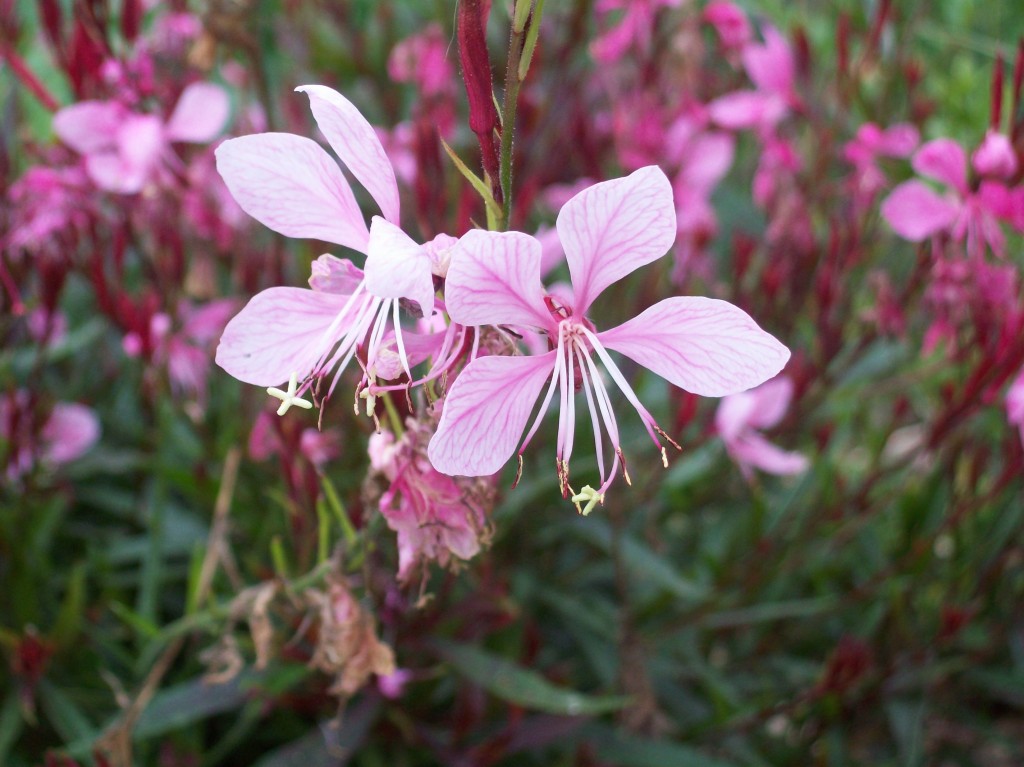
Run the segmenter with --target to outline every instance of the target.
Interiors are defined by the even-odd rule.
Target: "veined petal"
[[[912,166],[917,173],[949,185],[963,195],[967,193],[967,157],[962,147],[955,140],[942,138],[931,141],[923,145],[912,159]]]
[[[294,372],[302,379],[308,375],[321,356],[334,344],[348,327],[344,325],[331,334],[327,332],[349,300],[350,296],[318,292],[302,288],[274,287],[257,294],[226,326],[216,352],[216,363],[238,380],[261,386],[279,385]]]
[[[295,89],[309,96],[311,109],[317,124],[340,159],[377,202],[385,219],[397,225],[400,221],[399,208],[399,193],[393,167],[385,152],[373,127],[349,100],[333,89],[320,85],[305,85]]]
[[[265,133],[230,139],[216,149],[217,168],[234,198],[247,213],[268,227],[286,236],[324,240],[365,252],[369,233],[349,185],[337,163],[313,140],[286,133]]]
[[[921,181],[911,180],[898,185],[881,204],[881,214],[900,236],[916,243],[952,226],[958,217],[959,206],[950,200],[941,196]]]
[[[673,244],[676,234],[676,217],[671,183],[658,166],[646,166],[623,178],[598,183],[582,191],[567,202],[560,211],[556,224],[560,240],[566,254],[576,297],[575,313],[582,316],[596,297],[608,286],[640,267],[662,257]]]
[[[776,426],[782,419],[788,409],[793,393],[793,382],[789,377],[779,376],[748,392],[756,404],[749,420],[751,426],[758,429],[767,429]]]
[[[454,322],[469,326],[508,324],[548,329],[553,323],[544,303],[544,292],[540,277],[542,250],[540,242],[533,237],[519,232],[498,233],[472,229],[454,246],[445,286],[446,307]]]
[[[543,355],[522,357],[488,356],[477,358],[460,373],[447,396],[438,428],[428,447],[428,457],[437,470],[447,475],[481,476],[493,474],[505,464],[515,451],[542,387],[554,369],[556,351],[551,351]]]
[[[423,247],[414,241],[401,228],[376,215],[372,220],[365,267],[366,285],[369,292],[382,298],[395,299],[406,298],[417,302],[425,317],[433,313],[434,291],[430,257]]]
[[[212,83],[198,82],[190,85],[184,89],[166,125],[166,136],[171,141],[205,143],[214,139],[224,128],[230,113],[230,100],[226,91],[221,87]]]
[[[703,396],[724,396],[749,389],[776,375],[789,359],[790,351],[774,337],[760,328],[752,318],[739,308],[725,301],[700,297],[674,297],[661,301],[622,325],[599,334],[598,338],[604,346],[619,352],[685,390]]]

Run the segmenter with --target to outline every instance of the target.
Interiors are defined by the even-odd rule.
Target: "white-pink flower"
[[[761,435],[759,430],[771,428],[780,422],[788,409],[793,393],[793,382],[788,378],[778,377],[754,389],[725,397],[716,412],[716,426],[730,456],[738,465],[744,476],[749,480],[755,468],[776,475],[789,475],[801,473],[808,467],[808,459],[801,454],[783,450],[769,442]]]
[[[165,122],[159,115],[135,113],[118,101],[83,101],[61,109],[53,118],[54,133],[68,146],[83,156],[86,170],[93,182],[102,189],[121,194],[139,193],[160,170],[163,164],[174,160],[170,145],[174,142],[205,143],[215,138],[223,129],[229,115],[230,103],[226,92],[219,86],[208,83],[193,83],[183,91],[170,117]]]
[[[410,361],[398,319],[401,300],[413,301],[427,318],[434,312],[434,276],[448,263],[444,252],[453,240],[443,235],[421,247],[400,229],[398,188],[393,168],[373,127],[347,98],[325,86],[309,85],[296,89],[307,94],[317,124],[344,165],[375,199],[382,213],[368,227],[347,179],[334,159],[313,140],[287,133],[265,133],[228,140],[216,150],[217,166],[234,198],[247,213],[284,236],[325,240],[366,254],[365,272],[346,260],[324,255],[314,266],[309,288],[274,287],[257,294],[227,326],[217,351],[216,363],[240,381],[263,386],[275,386],[295,375],[307,389],[313,377],[336,371],[329,393],[359,349],[366,352],[365,369],[373,370],[380,352],[394,342],[402,370],[411,377]],[[452,350],[459,346],[450,340],[442,349]],[[372,377],[359,386],[373,386]]]
[[[781,371],[790,351],[737,307],[724,301],[698,297],[675,297],[664,300],[619,326],[599,333],[587,315],[595,299],[611,284],[666,254],[676,237],[676,214],[671,184],[661,169],[649,165],[624,178],[595,184],[569,200],[558,214],[557,228],[572,280],[571,296],[546,294],[540,279],[541,243],[523,233],[468,232],[454,248],[446,284],[447,307],[453,321],[466,325],[502,325],[536,330],[546,335],[550,351],[535,356],[485,356],[475,359],[459,374],[446,398],[438,429],[429,446],[429,458],[438,470],[451,475],[487,475],[498,471],[517,450],[521,457],[557,390],[560,402],[556,462],[562,493],[569,496],[569,469],[576,415],[575,391],[584,391],[593,427],[600,480],[598,490],[588,486],[572,497],[585,513],[602,501],[620,466],[627,479],[618,428],[604,377],[606,373],[636,410],[667,465],[662,439],[670,440],[641,403],[609,351],[616,351],[687,391],[706,396],[726,396],[756,386]],[[524,439],[520,440],[546,384],[542,405]],[[605,438],[613,459],[606,462]]]

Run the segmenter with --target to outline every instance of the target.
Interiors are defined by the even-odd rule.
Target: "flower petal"
[[[257,294],[226,326],[216,352],[216,363],[239,381],[262,386],[280,385],[295,371],[301,380],[307,376],[320,357],[334,344],[344,331],[344,326],[332,333],[327,332],[345,306],[350,296],[319,292],[301,288],[274,287]]]
[[[788,409],[793,393],[794,386],[790,378],[783,376],[779,376],[748,392],[756,404],[749,420],[751,426],[758,429],[767,429],[776,426],[782,419]]]
[[[438,428],[428,447],[428,457],[436,470],[449,475],[482,476],[496,473],[514,453],[542,388],[554,369],[555,350],[542,355],[522,357],[488,356],[477,358],[460,373],[446,398]]]
[[[216,150],[217,168],[235,199],[246,212],[268,227],[288,237],[310,238],[336,243],[365,253],[369,232],[349,185],[336,162],[315,141],[287,133],[264,133],[231,139],[222,143]]]
[[[498,233],[471,229],[453,249],[445,286],[446,306],[454,322],[469,326],[504,324],[544,328],[552,325],[551,315],[545,307],[543,287],[540,280],[542,249],[540,242],[531,236],[517,232]]]
[[[956,203],[941,196],[921,181],[911,180],[898,185],[882,203],[881,212],[892,228],[903,238],[914,242],[918,242],[952,226],[958,215],[959,209]]]
[[[308,283],[313,290],[328,293],[348,295],[352,294],[364,279],[364,273],[348,259],[340,259],[330,254],[323,254],[311,263],[311,274]]]
[[[365,269],[366,286],[369,292],[381,298],[406,298],[417,302],[424,316],[429,316],[433,312],[434,288],[429,254],[398,227],[383,218],[376,216],[372,219]]]
[[[729,130],[741,130],[751,128],[769,128],[777,124],[785,116],[787,109],[786,101],[776,94],[757,91],[737,91],[720,96],[708,105],[708,115],[718,125]]]
[[[961,146],[951,139],[936,139],[923,145],[913,158],[912,166],[917,173],[949,185],[963,195],[968,192],[966,179],[967,163],[966,154]]]
[[[623,325],[597,335],[602,344],[619,352],[685,390],[703,396],[724,396],[746,390],[774,376],[783,368],[790,356],[789,350],[774,337],[760,328],[744,311],[725,301],[700,297],[674,297],[659,302]]]
[[[226,91],[221,87],[212,83],[198,82],[190,85],[184,89],[166,126],[166,136],[171,141],[205,143],[214,139],[224,128],[230,113],[230,100]]]
[[[799,453],[786,451],[771,443],[758,433],[749,433],[728,446],[730,455],[741,465],[750,466],[772,474],[783,476],[799,474],[805,471],[809,465],[807,457]]]
[[[399,206],[399,193],[392,165],[383,148],[375,130],[354,105],[337,91],[322,85],[305,85],[295,89],[309,96],[311,109],[319,127],[340,159],[377,202],[385,219],[397,225],[400,221]]]
[[[79,154],[88,154],[113,148],[116,142],[117,133],[128,112],[118,102],[92,101],[83,101],[61,109],[54,116],[52,125],[55,133],[60,140]]]
[[[43,428],[40,435],[44,446],[42,452],[45,459],[54,464],[64,464],[76,459],[88,451],[100,437],[100,422],[95,412],[87,406],[76,403],[59,403],[54,406],[50,416]]]
[[[676,217],[671,183],[658,166],[646,166],[623,178],[598,183],[582,191],[567,202],[558,215],[556,225],[568,262],[576,299],[575,313],[583,315],[592,302],[606,287],[637,269],[663,256],[673,244],[676,234]]]

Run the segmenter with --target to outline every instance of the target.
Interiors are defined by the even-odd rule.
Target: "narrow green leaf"
[[[441,655],[453,665],[456,670],[500,699],[532,710],[563,715],[595,715],[619,710],[629,704],[630,698],[623,696],[591,696],[556,686],[537,673],[471,646],[447,642],[437,643]]]
[[[84,609],[86,565],[83,561],[73,567],[67,581],[67,590],[63,601],[60,607],[51,633],[51,637],[58,647],[65,647],[72,643],[80,631]]]
[[[486,183],[470,170],[454,151],[444,140],[440,139],[444,149],[453,163],[460,172],[480,195],[484,202],[487,211],[489,228],[492,228],[490,224],[492,215],[499,220],[501,219],[501,210],[494,199],[491,189]]]
[[[733,628],[758,623],[813,616],[833,609],[838,601],[837,597],[817,598],[760,604],[711,614],[700,621],[701,626],[707,628]]]
[[[93,739],[97,734],[95,727],[67,694],[57,686],[46,680],[42,680],[38,687],[39,701],[48,721],[53,727],[64,742],[70,742],[78,740]]]
[[[357,533],[333,484],[325,475],[322,479],[322,485],[329,508],[333,513],[345,539],[346,546],[350,549],[354,547],[357,541]]]
[[[712,757],[700,750],[669,741],[644,739],[630,735],[604,725],[592,725],[588,729],[589,741],[601,756],[602,761],[622,767],[737,767],[736,763]]]
[[[4,700],[3,706],[0,710],[0,764],[6,764],[9,751],[18,738],[24,726],[23,720],[16,690],[12,689]]]
[[[536,6],[533,13],[533,19],[527,34],[520,60],[517,73],[518,78],[520,82],[525,81],[532,59],[538,39],[545,0],[537,0]]]

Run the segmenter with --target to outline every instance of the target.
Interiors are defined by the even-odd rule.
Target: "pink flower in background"
[[[771,133],[775,127],[798,101],[794,88],[796,69],[792,51],[788,43],[775,27],[768,25],[763,28],[764,44],[747,44],[742,53],[742,60],[748,76],[755,86],[754,90],[739,91],[719,97],[708,105],[710,116],[719,126],[731,130],[756,129],[762,133]]]
[[[789,378],[779,377],[751,390],[725,397],[720,404],[716,413],[716,427],[730,456],[738,465],[745,478],[752,479],[754,468],[776,475],[789,475],[801,473],[807,469],[809,463],[806,457],[798,453],[785,451],[770,443],[760,434],[760,430],[774,427],[782,420],[789,406],[793,392],[793,383]]]
[[[601,14],[608,14],[621,9],[623,13],[617,24],[594,41],[591,45],[591,53],[599,62],[610,63],[618,61],[633,47],[640,51],[646,52],[649,48],[654,32],[654,24],[659,8],[680,6],[683,0],[598,0],[596,11]]]
[[[369,451],[372,468],[381,474],[388,483],[388,488],[381,497],[379,507],[390,528],[397,533],[399,560],[398,579],[407,581],[428,562],[435,561],[444,567],[474,558],[488,538],[486,511],[493,501],[493,485],[485,481],[471,481],[451,477],[437,471],[427,458],[426,447],[431,431],[409,418],[406,432],[396,441],[393,434],[383,431],[370,436]]]
[[[369,229],[347,180],[336,162],[315,141],[291,134],[267,133],[226,140],[216,151],[218,168],[234,198],[248,214],[284,236],[325,240],[366,254],[365,273],[347,261],[328,256],[321,259],[310,281],[312,289],[274,287],[257,294],[226,327],[217,350],[216,362],[239,381],[273,387],[295,375],[302,383],[299,394],[317,378],[336,370],[328,395],[359,348],[364,347],[366,368],[372,368],[391,331],[403,372],[413,378],[399,319],[399,302],[412,301],[426,318],[434,312],[434,280],[451,237],[420,246],[399,228],[399,192],[392,166],[374,129],[347,98],[325,86],[310,85],[297,88],[308,95],[315,120],[339,158],[378,204],[384,217],[374,216]],[[375,383],[365,374],[357,392]],[[449,343],[444,348],[454,350],[458,344]]]
[[[83,455],[98,441],[100,434],[99,420],[92,408],[76,403],[56,403],[39,430],[35,434],[35,417],[29,392],[20,390],[7,395],[0,395],[0,441],[5,442],[7,460],[6,473],[8,479],[13,480],[29,472],[38,462],[55,468],[75,460]]]
[[[706,7],[704,11],[704,20],[713,26],[719,37],[724,48],[728,50],[741,50],[749,44],[752,38],[752,29],[745,12],[735,4],[726,0],[713,0]]]
[[[172,142],[206,143],[214,139],[223,129],[229,116],[230,104],[227,93],[219,86],[208,83],[194,83],[183,91],[172,114],[166,122],[159,115],[135,113],[119,101],[83,101],[60,110],[54,117],[53,125],[55,133],[65,144],[84,157],[86,171],[97,186],[107,191],[125,194],[138,193],[153,180],[164,164],[176,159],[170,149]]]
[[[1022,444],[1024,444],[1024,368],[1022,368],[1010,386],[1007,392],[1005,401],[1007,413],[1007,418],[1010,425],[1017,427],[1020,433]]]
[[[25,249],[36,253],[45,245],[69,247],[68,242],[78,231],[85,228],[95,208],[93,189],[84,170],[77,166],[58,168],[38,166],[29,169],[8,190],[10,216],[10,230],[0,241],[9,252]]]
[[[972,157],[972,165],[980,175],[1006,179],[1013,176],[1018,171],[1018,159],[1010,139],[1005,135],[990,129],[986,134],[985,138]]]
[[[912,167],[920,175],[946,185],[946,194],[939,194],[921,180],[906,181],[895,188],[882,203],[881,213],[898,235],[915,243],[944,232],[958,242],[966,240],[968,255],[980,257],[986,244],[1000,257],[1005,256],[1005,237],[998,220],[1005,219],[1014,222],[1015,197],[1002,183],[984,179],[974,190],[968,182],[967,154],[954,140],[942,138],[931,141],[922,146],[912,159]],[[997,144],[982,147],[974,157],[976,171],[978,165],[997,174],[1009,167],[1010,158],[1002,153]]]
[[[472,361],[456,379],[445,400],[439,426],[429,446],[429,459],[438,470],[449,475],[481,476],[496,473],[518,449],[520,459],[557,390],[560,402],[556,462],[562,495],[570,494],[569,469],[575,423],[575,390],[584,390],[593,427],[600,480],[598,490],[586,485],[573,499],[585,514],[602,501],[623,459],[617,423],[596,357],[636,411],[667,465],[667,456],[658,435],[668,438],[639,400],[608,350],[616,351],[687,391],[706,396],[724,396],[756,386],[780,371],[789,357],[788,349],[763,330],[743,311],[724,301],[698,297],[669,297],[620,326],[599,333],[586,315],[594,301],[609,285],[663,256],[673,244],[677,227],[671,184],[660,168],[647,166],[624,178],[595,184],[568,201],[557,217],[557,230],[567,258],[572,282],[571,296],[546,294],[540,280],[541,243],[526,234],[471,231],[455,246],[446,286],[447,307],[453,321],[466,325],[501,325],[534,329],[547,335],[550,352],[528,356],[483,356]],[[520,440],[546,383],[547,387],[540,410],[520,446]],[[613,455],[610,469],[605,463],[604,437]]]
[[[403,40],[396,45],[389,56],[387,66],[389,76],[397,82],[413,83],[424,97],[452,94],[457,82],[453,63],[447,58],[450,45],[439,23],[432,23],[422,31]]]
[[[844,157],[854,168],[851,184],[860,212],[868,207],[879,193],[887,186],[888,181],[876,162],[882,157],[897,158],[907,158],[916,148],[919,141],[919,134],[916,128],[909,124],[897,124],[884,129],[873,123],[867,123],[860,126],[853,140],[849,141],[844,148]]]

